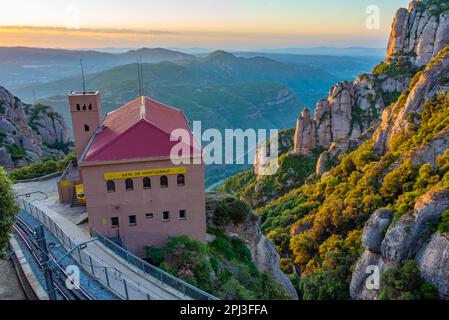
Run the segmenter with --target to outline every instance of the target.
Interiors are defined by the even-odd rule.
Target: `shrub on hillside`
[[[10,232],[14,223],[14,217],[19,209],[15,201],[14,193],[12,189],[12,183],[8,177],[6,172],[3,167],[0,167],[0,257],[2,256],[5,249],[6,249]]]
[[[45,160],[39,163],[35,163],[24,167],[14,169],[9,173],[10,177],[14,180],[24,180],[42,177],[50,174],[62,171],[65,169],[69,162],[76,159],[76,156],[74,152],[71,152],[61,160],[57,160],[51,159]]]
[[[220,201],[217,205],[214,212],[213,223],[218,226],[223,226],[228,225],[231,221],[235,224],[239,224],[245,222],[248,216],[250,211],[248,206],[242,201],[238,199],[232,197],[228,197]]]
[[[426,299],[433,300],[439,298],[436,289],[429,283],[424,282],[421,277],[420,272],[414,260],[408,260],[402,267],[389,270],[382,275],[380,299],[385,300],[411,300]]]

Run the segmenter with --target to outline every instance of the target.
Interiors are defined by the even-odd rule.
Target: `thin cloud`
[[[82,33],[87,35],[90,34],[125,35],[149,35],[147,36],[156,35],[173,35],[177,34],[176,32],[156,30],[144,30],[122,29],[115,29],[93,28],[78,28],[80,29],[72,28],[59,27],[43,26],[0,26],[0,31],[9,32],[34,32],[57,33]]]

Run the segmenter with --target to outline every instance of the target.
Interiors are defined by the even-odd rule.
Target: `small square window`
[[[129,225],[132,226],[133,226],[137,224],[136,215],[130,215],[129,218]]]
[[[169,211],[164,211],[162,214],[162,220],[165,221],[169,221],[170,219],[170,215]]]
[[[145,213],[145,218],[148,219],[152,219],[154,217],[153,213],[147,213],[146,215]]]
[[[118,228],[119,226],[119,218],[117,217],[112,217],[111,220],[111,227],[114,228]]]
[[[180,210],[179,213],[179,217],[177,217],[181,220],[185,220],[186,218],[186,210]]]

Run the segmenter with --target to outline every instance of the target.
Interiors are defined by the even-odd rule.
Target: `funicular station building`
[[[204,241],[206,233],[205,209],[204,172],[201,149],[190,128],[187,120],[182,111],[146,97],[137,98],[102,117],[100,92],[71,92],[68,97],[71,114],[77,159],[68,166],[58,183],[60,202],[86,205],[90,228],[118,242],[124,247],[139,256],[143,256],[145,246],[162,247],[170,236],[186,235],[193,239]],[[189,163],[174,165],[169,155],[174,145],[181,142],[171,134],[177,129],[184,129],[189,133],[191,143],[187,146],[190,150]]]

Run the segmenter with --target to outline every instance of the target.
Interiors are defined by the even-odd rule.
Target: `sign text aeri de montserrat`
[[[114,172],[110,172],[104,173],[104,180],[114,180],[121,179],[134,178],[165,175],[184,174],[188,171],[186,167],[175,167],[173,168],[163,168],[143,170],[133,171]]]

